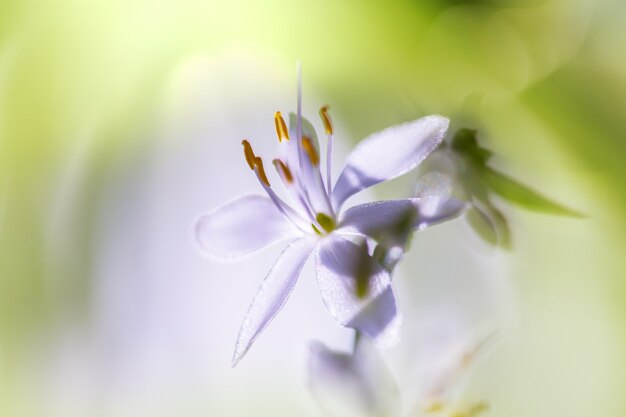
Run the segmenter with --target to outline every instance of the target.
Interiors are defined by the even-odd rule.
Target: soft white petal
[[[419,198],[414,198],[391,200],[383,200],[354,206],[344,212],[340,219],[338,233],[345,234],[354,234],[368,236],[387,243],[396,242],[401,245],[403,241],[407,239],[407,234],[416,228],[423,229],[429,226],[454,218],[462,213],[466,209],[466,204],[450,197],[441,197],[437,195],[430,195]]]
[[[349,156],[345,167],[339,176],[333,191],[332,200],[335,209],[339,208],[345,200],[357,192],[363,189],[384,181],[397,177],[413,169],[433,151],[443,139],[449,124],[449,120],[443,116],[431,115],[406,123],[388,128],[380,132],[375,133],[363,140]]]
[[[439,171],[432,171],[423,175],[418,179],[415,190],[415,195],[419,200],[419,211],[420,215],[418,227],[420,230],[425,228],[454,218],[464,213],[468,207],[467,203],[452,197],[453,191],[453,183],[451,177]]]
[[[397,416],[400,406],[400,400],[399,389],[388,368],[372,346],[366,340],[362,340],[358,343],[355,353],[351,354],[333,351],[318,341],[310,344],[309,365],[309,385],[314,397],[325,412],[331,416],[340,417],[370,417]]]
[[[420,210],[420,214],[417,228],[420,230],[451,220],[465,213],[469,206],[466,202],[451,197],[446,200],[442,200],[436,197],[421,198],[418,203]]]
[[[431,171],[419,177],[416,183],[414,195],[418,198],[430,198],[430,205],[423,204],[422,209],[422,213],[429,215],[434,214],[437,209],[436,202],[448,200],[452,194],[452,179],[447,175],[438,171]]]
[[[401,317],[398,313],[392,288],[390,284],[386,289],[367,304],[346,326],[356,329],[370,338],[378,347],[390,347],[396,344],[399,339],[399,328],[401,324]]]
[[[221,258],[233,258],[251,253],[273,243],[298,236],[298,230],[281,215],[269,198],[258,195],[248,195],[232,201],[200,217],[195,226],[195,236],[200,248],[209,255]]]
[[[396,308],[392,293],[389,289],[391,278],[388,272],[377,262],[355,244],[337,235],[332,235],[321,242],[316,253],[316,269],[318,283],[323,300],[331,315],[342,325],[353,327],[373,337],[382,333],[396,315]],[[361,298],[356,295],[356,277],[357,271],[369,271],[368,292]]]
[[[263,331],[284,305],[292,291],[304,265],[315,245],[315,239],[304,237],[293,242],[283,251],[260,286],[245,316],[238,335],[232,361],[234,367],[241,360],[257,337]]]
[[[343,213],[338,224],[338,233],[356,234],[373,237],[378,240],[398,239],[410,229],[417,225],[419,211],[419,199],[415,198],[407,198],[409,199],[383,200],[357,205],[350,208]]]

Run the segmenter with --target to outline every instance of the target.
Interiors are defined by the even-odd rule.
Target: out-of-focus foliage
[[[575,217],[583,217],[579,213],[545,197],[514,179],[498,171],[488,164],[494,153],[479,145],[476,130],[462,128],[454,133],[450,142],[445,142],[423,165],[422,170],[425,174],[418,179],[418,189],[423,188],[423,184],[432,181],[435,176],[445,176],[454,186],[453,194],[470,205],[467,214],[467,220],[474,230],[487,241],[494,245],[498,244],[504,248],[510,249],[511,245],[510,227],[505,216],[492,200],[496,195],[506,202],[531,210],[551,214]]]

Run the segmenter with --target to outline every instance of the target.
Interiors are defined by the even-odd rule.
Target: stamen
[[[317,234],[321,236],[323,235],[321,231],[314,225],[316,224],[311,224],[311,225],[313,229],[316,233]]]
[[[286,183],[291,184],[293,183],[293,176],[289,168],[279,159],[274,159],[273,162],[274,166]]]
[[[328,112],[329,106],[325,105],[325,106],[321,107],[319,111],[320,116],[322,119],[324,125],[325,131],[327,135],[332,135],[333,133],[333,128],[331,120],[328,114]]]
[[[275,120],[275,124],[276,132],[280,143],[283,139],[288,140],[290,139],[289,136],[288,130],[285,122],[280,112],[276,111],[274,116]]]
[[[258,171],[259,177],[263,183],[269,187],[270,185],[269,181],[266,175],[263,165],[262,159],[259,157],[255,157],[254,160],[254,164]]]
[[[244,154],[246,161],[251,169],[254,170],[255,160],[256,157],[250,144],[247,140],[243,139],[242,144],[244,148]]]
[[[332,172],[332,158],[333,136],[333,132],[334,132],[331,120],[328,114],[329,106],[325,105],[326,106],[321,107],[319,112],[322,119],[324,125],[325,131],[328,137],[327,147],[326,168],[326,187],[327,193],[329,196],[332,192]]]
[[[334,220],[329,216],[321,212],[316,214],[316,220],[321,227],[328,233],[332,232],[335,229],[336,225]]]
[[[310,161],[312,165],[317,166],[318,166],[320,161],[319,158],[317,151],[309,138],[305,136],[303,136],[302,141],[303,149],[309,158]]]

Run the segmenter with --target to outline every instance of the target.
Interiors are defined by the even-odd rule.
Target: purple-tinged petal
[[[438,171],[432,171],[423,175],[418,179],[415,190],[415,195],[419,200],[418,206],[420,215],[417,227],[420,230],[445,221],[450,220],[464,213],[468,207],[467,203],[452,197],[453,189],[453,183],[449,176]]]
[[[443,140],[449,124],[449,120],[443,116],[433,115],[418,119],[414,121],[391,127],[371,135],[363,140],[348,157],[346,165],[333,188],[332,202],[334,207],[337,211],[346,199],[361,190],[384,181],[395,178],[417,167]]]
[[[401,406],[399,390],[395,381],[383,360],[366,340],[361,340],[358,344],[355,352],[351,354],[334,351],[319,342],[312,342],[309,351],[309,387],[321,408],[330,415],[338,417],[397,416]]]
[[[411,229],[417,224],[419,212],[419,201],[416,197],[407,199],[387,200],[383,200],[357,205],[350,208],[343,213],[340,219],[337,232],[344,234],[354,234],[372,237],[378,239],[393,238],[404,234]]]
[[[421,230],[432,225],[454,218],[462,213],[466,209],[466,204],[453,198],[430,195],[420,198],[414,198],[391,200],[383,200],[354,206],[344,212],[340,219],[337,232],[341,234],[352,234],[368,236],[380,241],[395,242],[399,244],[406,239],[407,233],[417,228]]]
[[[200,248],[208,255],[220,258],[233,258],[249,254],[261,249],[275,242],[296,237],[302,233],[282,216],[269,198],[258,195],[248,195],[232,201],[200,217],[195,226],[195,238]]]
[[[399,337],[398,333],[401,322],[401,316],[398,314],[395,299],[391,285],[389,285],[385,290],[366,305],[346,326],[356,329],[367,336],[376,343],[377,346],[390,346],[395,345]]]
[[[233,367],[239,362],[259,335],[267,326],[285,304],[293,289],[302,269],[315,245],[315,239],[304,237],[293,242],[283,251],[260,286],[245,316],[238,335],[232,361]]]
[[[317,280],[324,303],[333,317],[342,325],[352,327],[374,337],[383,333],[386,328],[395,316],[395,303],[392,292],[388,290],[391,284],[390,274],[377,262],[357,245],[337,235],[331,235],[321,242],[316,253],[316,264]],[[358,297],[357,275],[364,270],[367,274],[367,290],[363,297]]]
[[[420,209],[420,214],[417,229],[420,230],[451,220],[465,213],[469,206],[466,202],[453,198],[452,197],[443,201],[441,199],[430,197],[420,199],[418,204]],[[436,209],[432,210],[435,205]],[[438,201],[431,201],[435,199]]]

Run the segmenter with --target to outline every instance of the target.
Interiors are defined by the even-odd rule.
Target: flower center
[[[292,223],[302,231],[312,233],[309,225],[317,235],[322,236],[329,234],[336,229],[335,213],[330,200],[331,188],[331,175],[330,171],[333,127],[328,112],[328,105],[320,109],[319,114],[324,126],[324,131],[328,135],[327,158],[326,166],[327,170],[326,183],[322,177],[320,166],[321,161],[318,138],[313,125],[299,114],[290,116],[289,128],[279,110],[274,113],[274,123],[281,153],[280,157],[272,160],[275,169],[286,191],[291,198],[293,207],[278,196],[271,185],[265,171],[262,159],[255,154],[248,140],[242,140],[245,159],[249,167],[256,175],[260,183],[278,210]]]
[[[336,228],[336,224],[333,218],[323,213],[317,213],[316,218],[317,223],[320,225],[327,234],[331,233]],[[314,229],[318,229],[315,227],[314,225]],[[317,233],[320,230],[316,230]]]

